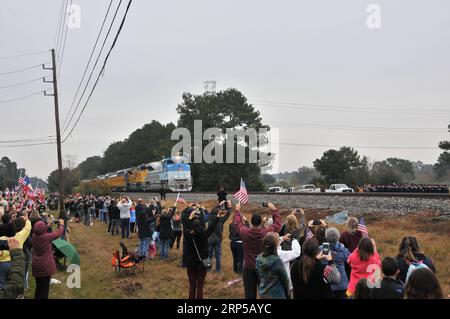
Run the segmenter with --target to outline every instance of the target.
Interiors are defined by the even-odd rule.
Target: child
[[[400,271],[397,263],[395,259],[391,257],[385,257],[382,262],[382,266],[383,278],[379,287],[375,286],[372,290],[372,295],[373,299],[403,299],[404,293],[404,288],[403,284],[397,277]]]

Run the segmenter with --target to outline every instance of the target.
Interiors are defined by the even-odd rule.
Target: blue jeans
[[[121,221],[121,225],[120,223],[121,228],[121,232],[122,238],[127,237],[125,238],[129,238],[130,230],[130,219],[128,218],[122,218]]]
[[[221,258],[222,242],[220,241],[216,243],[210,243],[208,246],[209,258],[212,260],[213,255],[215,258],[216,272],[221,272]]]
[[[167,259],[170,247],[170,239],[160,239],[160,258],[163,259]]]
[[[0,262],[0,289],[2,289],[6,284],[6,283],[11,265],[11,262],[7,261],[8,262]]]
[[[140,238],[139,246],[138,250],[138,254],[139,256],[143,256],[147,257],[148,255],[149,245],[150,241],[150,237],[146,237],[144,238]]]

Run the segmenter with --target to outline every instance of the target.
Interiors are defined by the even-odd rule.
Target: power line
[[[438,149],[438,147],[432,147],[422,146],[414,147],[394,146],[348,146],[349,147],[356,148],[377,149],[388,149],[409,150],[427,150]],[[281,142],[279,143],[271,143],[273,144],[286,145],[291,146],[322,147],[333,147],[331,148],[347,146],[347,145],[336,145],[314,144],[309,144],[289,142]]]
[[[57,54],[57,59],[59,59],[59,55],[63,37],[64,31],[64,27],[67,22],[67,16],[66,18],[67,12],[67,10],[68,0],[65,0],[63,10],[62,12],[61,23],[59,27],[60,29],[58,36],[57,44],[55,49],[58,55]]]
[[[421,114],[426,113],[445,114],[450,113],[450,107],[440,106],[444,109],[429,109],[429,107],[424,107],[421,109],[410,109],[402,108],[402,109],[391,107],[393,108],[385,108],[376,106],[370,107],[365,106],[357,107],[353,106],[331,105],[318,104],[302,103],[280,102],[259,100],[252,100],[256,105],[273,107],[277,108],[298,109],[305,109],[321,111],[349,112],[377,113],[402,113]]]
[[[56,142],[43,142],[41,143],[34,143],[24,144],[6,145],[0,145],[0,148],[10,148],[21,147],[25,147],[41,145],[47,145],[56,144]]]
[[[45,77],[40,77],[27,81],[18,83],[6,86],[0,86],[0,89],[3,89],[16,87],[24,85],[35,82],[41,80],[45,79]]]
[[[448,130],[438,130],[435,128],[418,128],[396,127],[368,127],[370,126],[362,127],[355,126],[335,125],[316,124],[304,123],[277,122],[269,122],[270,125],[277,125],[289,127],[300,127],[319,128],[330,129],[345,130],[368,131],[382,132],[419,133],[423,133],[427,132],[434,133],[444,133]]]
[[[2,100],[0,100],[0,103],[4,103],[16,101],[25,99],[39,94],[45,93],[48,89],[46,90],[37,92],[23,96],[10,99]]]
[[[0,60],[6,60],[18,58],[28,56],[40,55],[46,53],[48,53],[48,50],[44,51],[42,51],[27,53],[16,55],[12,56],[0,57]]]
[[[49,64],[47,63],[42,63],[44,64],[40,64],[28,67],[21,69],[16,70],[7,72],[4,72],[0,73],[0,75],[6,75],[18,73],[34,69],[40,67],[41,67],[46,64]]]
[[[33,138],[25,139],[7,140],[0,140],[0,144],[18,143],[35,142],[54,141],[56,141],[54,134],[53,136],[46,136]]]
[[[68,22],[66,17],[65,26],[66,24],[64,38],[63,42],[61,55],[59,63],[58,74],[58,78],[59,78],[61,70],[64,54],[66,43],[67,36],[68,30]],[[70,6],[72,6],[72,4],[73,0],[70,1]]]
[[[105,45],[112,28],[116,18],[122,2],[122,0],[120,0],[120,1],[116,9],[108,30],[101,47],[100,50],[93,67],[91,71],[87,81],[83,89],[83,91],[73,112],[69,120],[66,124],[64,128],[63,127],[62,136],[66,132],[76,113],[81,103],[83,97],[85,93],[90,82],[96,67],[99,61],[100,57]]]
[[[61,20],[64,14],[63,12],[64,2],[62,1],[60,1],[60,14],[59,12],[58,20],[55,33],[54,43],[53,47],[56,48],[57,45],[57,41],[59,37],[60,29]]]
[[[120,25],[117,32],[112,44],[107,54],[102,67],[100,71],[88,97],[85,103],[85,104],[72,128],[66,137],[62,142],[63,144],[67,139],[72,133],[79,121],[83,113],[86,108],[91,97],[96,87],[102,73],[103,72],[110,55],[114,47],[121,32],[128,13],[132,0],[129,0],[128,4],[126,8],[125,12]]]
[[[93,48],[86,66],[84,71],[80,82],[76,91],[76,93],[73,99],[69,110],[63,122],[63,127],[64,127],[75,103],[75,101],[77,97],[86,74],[96,48],[102,32],[106,21],[110,11],[113,1],[114,0],[110,0],[110,2],[105,15],[99,32]]]

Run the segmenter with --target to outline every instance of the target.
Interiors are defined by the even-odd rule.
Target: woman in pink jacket
[[[359,280],[364,278],[375,287],[376,281],[381,279],[380,276],[380,269],[381,263],[379,254],[377,252],[375,241],[367,237],[363,237],[359,242],[358,246],[348,258],[347,262],[351,269],[351,274],[347,292],[348,297],[354,294],[356,286]]]
[[[33,228],[32,245],[33,249],[32,262],[32,273],[35,278],[36,284],[35,295],[35,299],[48,299],[51,277],[56,271],[56,266],[52,248],[52,241],[62,236],[64,228],[64,220],[60,218],[58,229],[50,233],[47,232],[47,225],[42,221],[38,221],[34,224]]]

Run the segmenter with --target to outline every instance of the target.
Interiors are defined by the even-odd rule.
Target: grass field
[[[160,261],[158,257],[145,263],[145,270],[127,278],[116,278],[111,263],[112,251],[119,248],[120,237],[107,234],[105,224],[95,221],[94,226],[86,227],[80,224],[71,223],[70,241],[76,246],[81,257],[81,288],[68,288],[65,284],[69,273],[60,271],[52,277],[58,279],[63,283],[51,285],[50,298],[188,298],[188,281],[186,269],[179,267],[181,259],[181,250],[172,249],[169,253],[169,261]],[[432,258],[437,268],[437,275],[441,283],[445,296],[450,295],[450,221],[433,221],[435,214],[430,212],[418,212],[404,217],[396,217],[372,214],[365,217],[370,234],[377,242],[377,246],[381,256],[394,256],[397,252],[399,243],[404,236],[416,236],[422,248],[428,256]],[[205,285],[205,298],[243,298],[243,286],[241,281],[229,286],[225,283],[240,278],[232,272],[232,259],[228,237],[228,224],[224,228],[224,237],[222,253],[222,274],[211,272],[207,274]],[[137,234],[133,234],[131,238],[124,241],[129,250],[134,249],[138,246]],[[243,209],[243,214],[249,214],[255,211],[266,213],[264,209],[251,205]],[[306,220],[325,216],[312,210],[306,210]],[[34,278],[30,277],[31,288],[26,292],[26,298],[32,298],[34,294]],[[214,205],[216,201],[209,201],[202,204],[209,209]],[[282,211],[283,217],[288,212]],[[342,226],[338,225],[338,229],[343,230]]]

